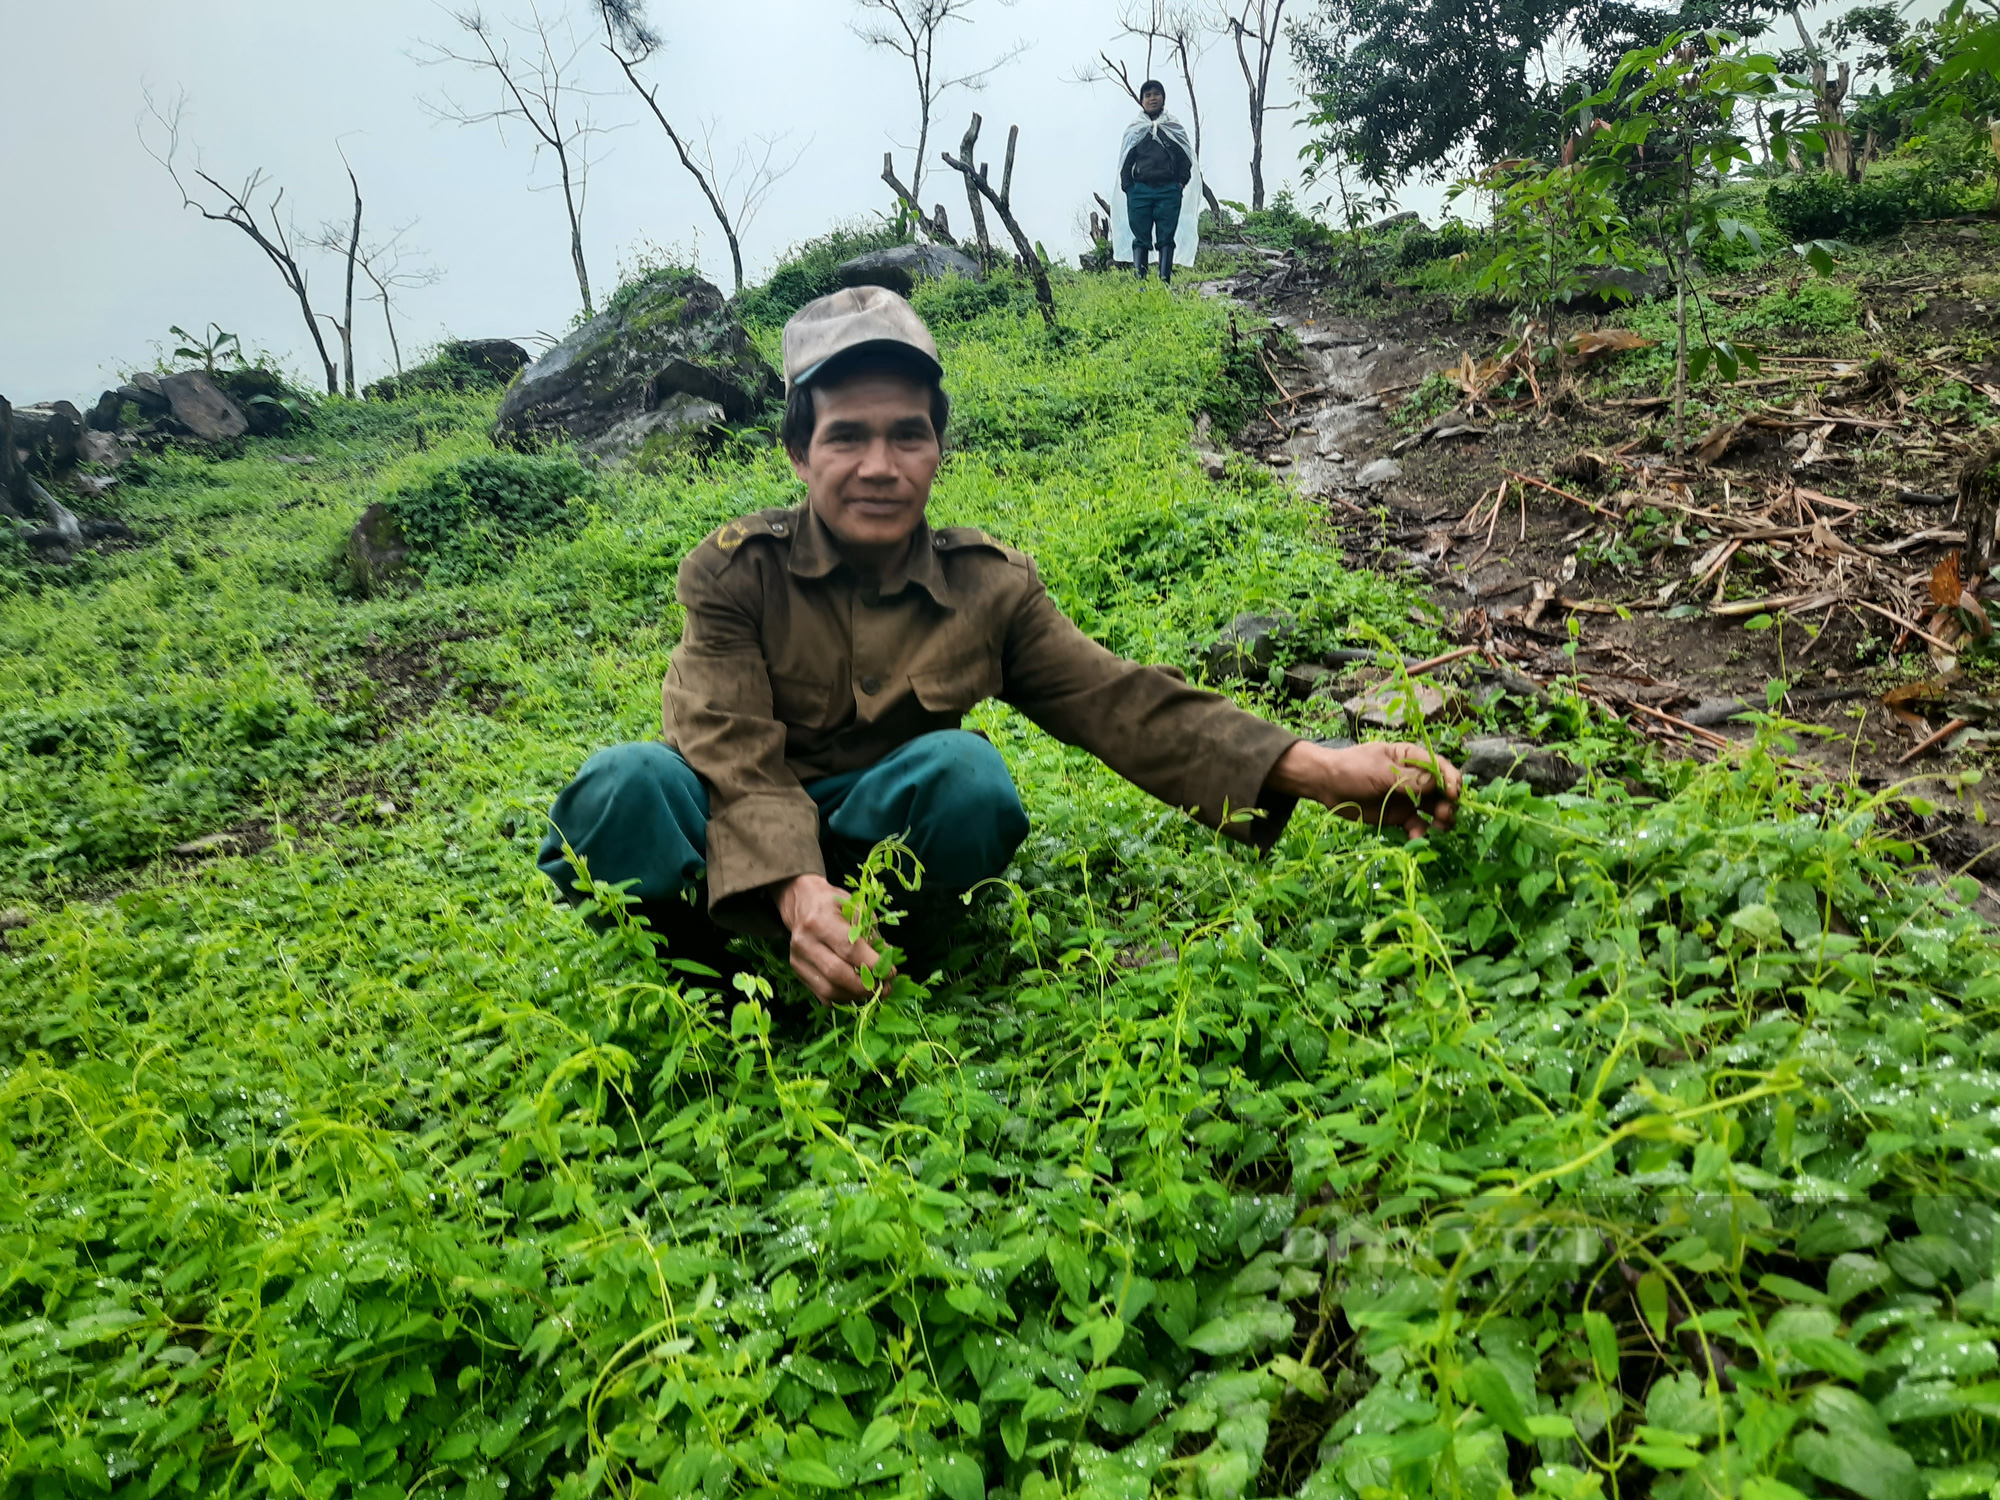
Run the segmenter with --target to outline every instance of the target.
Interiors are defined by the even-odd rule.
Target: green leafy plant
[[[418,567],[455,576],[472,576],[491,569],[524,540],[574,525],[571,502],[595,496],[600,484],[578,461],[569,456],[495,452],[462,459],[392,493],[385,501]]]
[[[103,558],[87,587],[0,594],[0,881],[33,918],[0,953],[0,1484],[10,1495],[617,1496],[1307,1496],[1964,1494],[1991,1487],[1999,1327],[1992,1291],[2000,949],[1972,906],[1977,887],[1918,865],[1900,799],[1793,773],[1793,730],[1772,715],[1716,765],[1662,764],[1560,684],[1536,723],[1588,772],[1563,796],[1476,784],[1454,831],[1405,847],[1306,806],[1265,859],[1196,827],[997,704],[976,711],[1035,815],[1013,869],[943,933],[955,953],[848,1010],[813,1010],[773,950],[743,943],[727,981],[696,984],[618,890],[590,879],[574,912],[531,870],[553,793],[602,743],[654,734],[680,557],[726,518],[797,497],[788,467],[769,449],[591,491],[490,447],[491,392],[326,406],[293,453],[162,453],[131,501],[161,541]],[[1001,307],[942,328],[964,431],[933,500],[940,524],[977,524],[1034,552],[1048,588],[1096,639],[1142,659],[1181,663],[1237,609],[1292,610],[1312,637],[1433,651],[1421,595],[1349,565],[1284,489],[1208,485],[1187,453],[1196,413],[1230,391],[1228,310],[1081,276],[1060,280],[1066,343]],[[333,590],[323,557],[383,490],[447,507],[478,495],[522,524],[490,563],[407,594],[355,600]],[[889,845],[859,879],[849,920],[881,928],[910,895]],[[186,799],[132,847],[85,846],[157,791]],[[173,855],[169,843],[255,822],[267,847]],[[1452,725],[1412,729],[1450,752]]]
[[[236,334],[223,331],[219,324],[211,323],[202,335],[192,334],[177,325],[171,326],[169,332],[183,342],[172,350],[172,359],[200,359],[207,374],[214,375],[220,365],[229,362],[245,364],[245,357]]]

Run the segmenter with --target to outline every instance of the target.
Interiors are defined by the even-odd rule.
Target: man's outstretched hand
[[[1412,840],[1451,824],[1463,783],[1459,770],[1421,745],[1406,743],[1366,743],[1343,749],[1331,749],[1300,740],[1285,751],[1268,776],[1266,785],[1275,791],[1320,802],[1340,814],[1376,827],[1401,827]]]
[[[799,875],[772,888],[780,916],[790,934],[789,963],[821,1004],[866,1000],[871,990],[857,970],[877,965],[881,955],[866,941],[849,941],[849,923],[842,911],[848,894],[819,875]]]

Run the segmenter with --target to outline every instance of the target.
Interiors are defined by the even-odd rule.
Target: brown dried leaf
[[[1933,569],[1929,582],[1929,594],[1934,603],[1945,606],[1956,604],[1963,590],[1960,572],[1960,553],[1954,550],[1940,559]]]
[[[1937,679],[1927,678],[1901,685],[1884,694],[1880,701],[1883,707],[1904,726],[1920,733],[1927,733],[1930,725],[1917,713],[1912,711],[1912,705],[1942,703],[1945,684]]]
[[[1652,346],[1654,341],[1629,330],[1618,329],[1580,331],[1569,340],[1570,353],[1579,361],[1586,362],[1598,357]]]
[[[1744,424],[1737,422],[1717,425],[1704,435],[1696,450],[1695,457],[1701,464],[1712,464],[1724,457],[1740,436]]]

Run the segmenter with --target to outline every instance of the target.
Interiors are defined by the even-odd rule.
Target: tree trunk
[[[323,366],[326,387],[328,395],[337,395],[340,389],[337,367],[326,346],[321,332],[317,325],[318,319],[311,306],[302,277],[294,277],[293,288],[312,339]]]
[[[354,218],[347,255],[344,314],[340,329],[342,337],[345,393],[350,400],[356,396],[354,353],[354,289],[363,207],[358,181],[350,167],[349,173],[354,195]]]
[[[1250,164],[1252,191],[1252,209],[1261,210],[1265,207],[1265,190],[1262,169],[1263,145],[1263,115],[1258,103],[1252,102],[1251,121],[1253,146]]]
[[[1011,181],[1019,133],[1016,125],[1010,132],[1000,192],[995,194],[984,170],[977,170],[970,159],[955,159],[948,153],[942,154],[945,164],[963,175],[994,207],[1014,242],[1023,267],[1030,275],[1044,322],[1052,329],[1057,326],[1055,301],[1045,265],[1011,210]],[[966,138],[976,142],[981,122],[976,114]],[[885,174],[890,170],[885,161]]]
[[[400,356],[400,348],[394,328],[389,299],[385,291],[383,305],[386,331],[391,345],[396,374],[400,377],[403,372]]]
[[[982,268],[991,269],[993,253],[981,195],[976,186],[968,177],[965,184],[967,197]],[[980,126],[980,118],[976,113],[961,143],[960,159],[967,163],[973,163]]]
[[[557,150],[562,185],[570,224],[571,254],[585,318],[594,316],[587,266],[584,255],[580,217],[571,171],[566,152],[558,146]]]
[[[1677,458],[1685,454],[1685,419],[1688,358],[1687,345],[1687,271],[1686,256],[1688,221],[1690,216],[1693,164],[1691,150],[1684,161],[1683,204],[1677,253],[1669,262],[1675,276],[1677,338],[1674,407],[1674,440],[1673,451]]]

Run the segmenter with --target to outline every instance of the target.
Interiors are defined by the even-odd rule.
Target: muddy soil
[[[1297,340],[1267,357],[1279,394],[1237,444],[1325,509],[1331,539],[1358,565],[1420,577],[1460,640],[1537,683],[1574,676],[1588,695],[1673,753],[1706,756],[1754,731],[1725,717],[1732,700],[1763,709],[1772,683],[1784,684],[1777,712],[1805,726],[1794,757],[1872,787],[1930,777],[1929,795],[1950,807],[1917,827],[1938,860],[2000,885],[2000,839],[1974,791],[1946,790],[1939,774],[1978,766],[1986,746],[1945,742],[1912,755],[1946,715],[1916,720],[1881,701],[1896,685],[1944,676],[1964,692],[1982,653],[1945,651],[1904,627],[1926,618],[1929,575],[1965,541],[1956,510],[1957,472],[2000,399],[1993,338],[2000,320],[2000,242],[1987,227],[1951,223],[1908,230],[1905,265],[1843,282],[1857,295],[1859,326],[1845,339],[1780,328],[1766,334],[1762,371],[1690,401],[1686,424],[1691,439],[1762,412],[1707,459],[1671,457],[1669,412],[1654,392],[1619,385],[1616,356],[1578,373],[1557,396],[1491,389],[1449,411],[1414,414],[1404,404],[1428,376],[1498,357],[1511,331],[1506,317],[1411,299],[1357,309],[1354,291],[1292,258],[1201,287],[1257,308]],[[1717,291],[1717,302],[1747,304],[1787,284],[1768,271]],[[1554,335],[1620,325],[1617,313],[1559,320]],[[1740,537],[1746,513],[1771,537]],[[1801,589],[1801,574],[1818,572],[1824,586]],[[1739,518],[1720,527],[1699,513]]]

